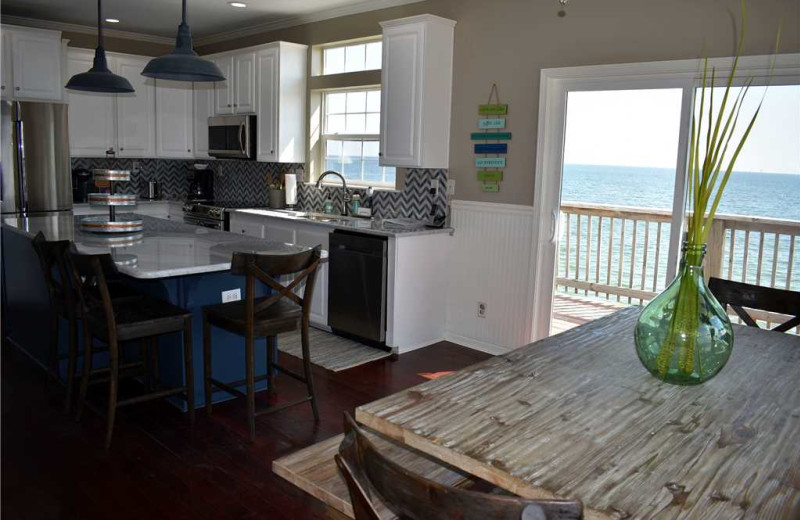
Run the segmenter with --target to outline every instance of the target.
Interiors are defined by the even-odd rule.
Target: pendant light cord
[[[98,19],[97,23],[98,27],[98,47],[103,47],[103,40],[102,17],[102,0],[98,0],[98,8],[97,13]]]
[[[186,25],[187,15],[187,1],[183,0],[182,5],[182,21],[184,25]]]

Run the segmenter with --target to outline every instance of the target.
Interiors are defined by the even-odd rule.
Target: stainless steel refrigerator
[[[0,212],[5,215],[42,215],[57,212],[65,212],[72,209],[71,169],[68,130],[68,108],[66,104],[2,101],[2,148],[0,155],[2,160],[0,202]]]

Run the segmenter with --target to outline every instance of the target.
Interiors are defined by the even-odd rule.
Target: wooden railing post
[[[721,277],[725,243],[725,224],[723,219],[715,218],[712,223],[707,245],[706,267],[705,272],[706,278]]]

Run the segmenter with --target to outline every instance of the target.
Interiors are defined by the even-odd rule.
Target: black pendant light
[[[175,49],[168,55],[152,59],[143,70],[142,75],[153,78],[182,81],[205,82],[223,81],[226,79],[217,65],[210,61],[200,58],[193,49],[191,33],[186,21],[186,0],[182,1],[182,21],[178,28]]]
[[[87,72],[77,74],[71,77],[65,88],[72,90],[93,92],[116,93],[131,93],[135,90],[127,79],[111,72],[108,68],[103,41],[101,0],[98,0],[98,44],[95,50],[95,54],[92,68]]]

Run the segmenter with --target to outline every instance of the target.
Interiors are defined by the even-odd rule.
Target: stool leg
[[[113,433],[117,403],[118,382],[119,374],[119,352],[116,338],[109,338],[110,357],[109,388],[109,392],[107,408],[107,417],[106,430],[105,447],[108,449],[111,443]]]
[[[212,376],[212,361],[211,338],[211,326],[204,314],[203,323],[203,353],[204,375],[204,394],[206,415],[210,417],[212,413],[212,397],[213,393],[211,380]]]
[[[269,336],[266,338],[267,360],[267,374],[268,394],[272,396],[275,392],[275,379],[274,366],[276,362],[274,352],[276,341],[276,336]]]
[[[308,391],[311,401],[312,411],[316,422],[319,422],[319,416],[315,393],[313,385],[313,377],[310,359],[309,332],[309,325],[307,320],[303,320],[301,331],[304,373]]]
[[[50,331],[51,335],[49,347],[48,360],[48,372],[46,382],[48,387],[51,379],[58,379],[58,351],[59,329],[59,325],[60,317],[58,313],[51,311]]]
[[[192,321],[190,316],[185,319],[183,335],[184,345],[185,381],[188,412],[190,423],[194,424],[195,417],[194,394],[194,385],[192,349]]]
[[[247,417],[251,441],[255,439],[255,387],[254,360],[254,338],[252,329],[246,333],[245,341],[246,381],[247,405]]]
[[[160,353],[158,337],[153,337],[149,339],[150,361],[150,372],[152,373],[154,389],[161,389],[160,371]]]
[[[90,374],[92,369],[92,345],[93,339],[86,320],[84,317],[84,360],[76,412],[76,421],[80,420],[84,407]]]
[[[76,318],[73,316],[69,318],[69,341],[68,364],[66,378],[66,392],[64,406],[64,414],[69,413],[71,405],[74,386],[78,350],[77,339],[77,325]]]
[[[140,341],[140,358],[142,363],[144,367],[148,369],[145,377],[146,379],[146,384],[145,384],[147,392],[154,392],[153,380],[153,376],[151,368],[149,362],[150,351],[149,346],[149,338],[142,338]]]

